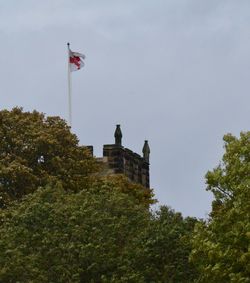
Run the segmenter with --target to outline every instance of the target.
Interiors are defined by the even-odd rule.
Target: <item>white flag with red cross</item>
[[[67,43],[68,51],[68,100],[69,112],[69,116],[68,121],[70,126],[72,127],[72,106],[71,108],[72,103],[71,102],[72,98],[71,79],[71,72],[80,70],[84,65],[84,63],[85,55],[84,55],[80,53],[71,51],[70,47],[70,43]]]
[[[74,52],[69,49],[69,64],[70,70],[71,72],[80,70],[84,65],[84,63],[82,59],[85,59],[85,55],[82,54],[77,52]]]

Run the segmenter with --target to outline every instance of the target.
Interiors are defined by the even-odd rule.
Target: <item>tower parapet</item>
[[[149,159],[150,149],[147,141],[145,141],[143,148],[143,157],[127,148],[122,146],[122,134],[121,130],[120,125],[117,125],[114,136],[115,138],[115,144],[107,144],[103,146],[103,162],[107,163],[108,166],[113,174],[123,174],[127,177],[133,182],[138,183],[142,185],[147,188],[151,187],[150,186],[149,171]]]

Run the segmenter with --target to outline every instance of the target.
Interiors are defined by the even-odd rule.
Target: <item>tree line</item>
[[[79,145],[77,137],[72,133],[65,121],[58,117],[48,117],[36,111],[26,113],[20,108],[15,108],[10,111],[0,111],[0,282],[30,282],[39,283],[43,282],[122,283],[128,282],[135,283],[196,283],[250,283],[250,132],[242,132],[238,138],[230,134],[224,136],[225,152],[219,165],[205,175],[207,189],[213,193],[212,211],[207,219],[199,219],[184,216],[167,206],[162,206],[155,212],[149,206],[155,202],[152,190],[130,182],[123,175],[107,176],[101,175],[102,167],[89,153],[87,148]]]

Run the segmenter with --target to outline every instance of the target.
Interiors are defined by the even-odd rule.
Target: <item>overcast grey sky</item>
[[[141,154],[144,139],[148,139],[151,147],[151,183],[160,204],[167,204],[187,215],[203,217],[210,211],[211,193],[205,191],[204,173],[217,165],[223,154],[223,134],[230,132],[238,136],[241,131],[249,130],[250,106],[249,90],[250,60],[250,0],[122,0],[88,0],[45,0],[41,1],[29,0],[0,0],[0,99],[1,109],[20,106],[29,111],[36,109],[49,115],[59,115],[67,120],[67,59],[66,42],[70,42],[73,51],[84,53],[87,57],[84,69],[72,74],[73,92],[73,131],[79,137],[81,144],[94,144],[96,156],[102,156],[102,144],[113,143],[113,134],[116,123],[121,124],[123,135],[123,145]]]

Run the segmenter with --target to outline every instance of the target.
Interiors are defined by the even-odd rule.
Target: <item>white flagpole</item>
[[[70,43],[67,43],[68,49],[68,112],[69,126],[72,127],[72,108],[71,101],[72,96],[71,92],[72,92],[71,82],[71,78],[70,61]]]

